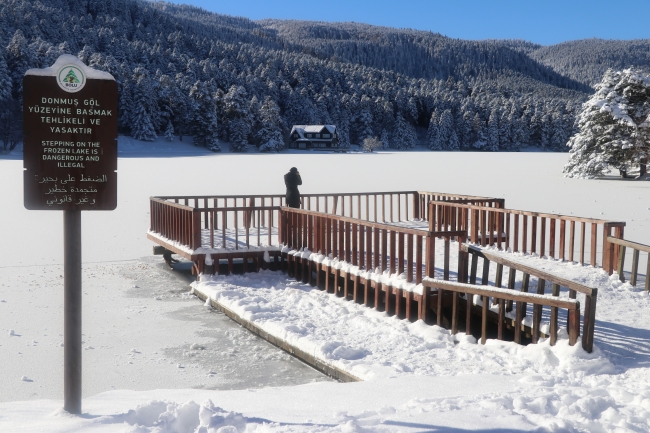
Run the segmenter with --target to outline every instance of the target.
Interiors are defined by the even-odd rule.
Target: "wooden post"
[[[630,283],[631,285],[636,286],[638,269],[639,255],[640,251],[636,249],[633,249],[632,262],[631,276]],[[645,277],[648,278],[648,276]]]
[[[591,242],[590,261],[590,265],[594,267],[598,266],[597,265],[596,254],[597,256],[596,248],[597,250],[597,224],[592,222],[591,227]]]
[[[499,299],[498,302],[499,307],[498,318],[498,340],[503,340],[503,329],[505,321],[505,300],[503,299]]]
[[[419,199],[419,193],[415,192],[414,194],[413,192],[413,202],[412,200],[413,206],[413,217],[416,218],[421,218],[420,214]]]
[[[192,212],[192,240],[190,246],[193,249],[197,249],[201,247],[201,213],[199,209],[194,209]]]
[[[555,345],[557,340],[558,324],[558,307],[551,307],[550,328],[550,344],[551,346]],[[560,288],[559,284],[554,283],[552,287],[552,296],[559,296]]]
[[[585,304],[583,328],[583,338],[582,345],[584,350],[591,353],[593,349],[595,322],[595,315],[597,296],[597,289],[593,289],[591,296],[585,296]],[[578,329],[579,327],[579,317],[578,319]],[[578,316],[580,311],[578,307]]]
[[[564,253],[566,249],[565,243],[566,241],[566,222],[563,218],[560,221],[560,260],[564,261]]]
[[[393,229],[392,231],[391,229],[389,237],[390,241],[389,240],[390,245],[389,256],[389,274],[391,275],[395,273],[395,268],[396,256],[395,258],[396,250],[396,233]]]
[[[546,219],[545,217],[541,217],[540,221],[541,227],[540,248],[540,257],[544,257],[546,252]]]
[[[569,344],[572,346],[576,344],[579,333],[579,308],[576,310],[568,310],[568,320]]]
[[[619,279],[621,282],[625,282],[624,271],[624,264],[625,260],[626,246],[622,245],[619,245],[619,258],[618,262],[617,271],[619,275]]]
[[[549,246],[549,255],[551,258],[555,258],[556,228],[556,219],[551,217],[550,221]]]
[[[585,252],[585,243],[586,239],[585,236],[586,224],[583,220],[583,222],[581,222],[581,229],[580,250],[580,264],[585,264],[584,260]]]
[[[481,340],[481,344],[485,344],[486,343],[487,335],[487,319],[488,311],[489,297],[487,296],[482,296],[482,323]]]
[[[428,306],[431,288],[427,287],[423,287],[423,293],[420,298],[420,301],[418,305],[418,319],[426,322],[427,318]],[[410,300],[411,299],[407,298],[407,313],[408,315],[408,310],[410,306]]]
[[[408,232],[407,237],[407,263],[406,276],[407,282],[413,282],[413,234]]]

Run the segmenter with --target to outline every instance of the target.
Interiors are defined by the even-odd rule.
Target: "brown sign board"
[[[62,54],[51,68],[28,70],[23,79],[23,109],[24,131],[23,151],[24,175],[24,206],[30,210],[114,210],[117,205],[117,138],[118,102],[117,83],[110,74],[87,67],[76,57]]]

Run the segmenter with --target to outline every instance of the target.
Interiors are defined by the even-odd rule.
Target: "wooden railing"
[[[467,232],[449,232],[439,233],[298,209],[282,208],[280,225],[281,240],[291,251],[282,250],[287,261],[285,265],[289,275],[343,297],[409,320],[425,319],[429,308],[430,298],[420,295],[414,290],[424,277],[434,275],[436,237],[444,237],[443,279],[450,279],[450,253],[451,237],[466,239]],[[466,265],[462,260],[465,255],[459,253],[459,264],[457,269],[465,269]],[[319,253],[329,258],[322,261],[320,256],[313,256],[310,252]],[[410,288],[403,285],[402,279],[411,284]],[[337,261],[353,266],[339,266]]]
[[[545,295],[546,286],[547,282],[551,284],[551,295],[555,300],[560,300],[559,295],[562,287],[568,288],[569,299],[576,299],[576,293],[582,293],[585,297],[585,302],[583,314],[583,332],[582,345],[585,350],[589,352],[593,351],[593,344],[597,295],[598,290],[523,264],[479,248],[470,244],[465,243],[460,246],[461,250],[471,255],[471,263],[469,272],[460,274],[469,275],[469,285],[475,285],[477,280],[477,266],[479,258],[483,260],[483,270],[481,280],[481,285],[488,285],[490,261],[497,265],[494,285],[497,289],[502,287],[503,274],[504,266],[509,268],[507,290],[517,293],[515,290],[516,272],[522,272],[522,279],[521,292],[528,293],[530,276],[538,278],[537,295]],[[517,301],[516,316],[514,324],[514,340],[519,343],[521,339],[521,323],[526,314],[526,301],[491,295],[493,299],[493,304],[499,304],[499,325],[503,322],[505,311],[512,311],[512,300]],[[533,303],[533,324],[531,336],[532,342],[536,343],[539,337],[543,306],[551,307],[550,315],[551,335],[551,344],[554,344],[557,337],[557,323],[558,313],[557,309],[560,305],[551,305],[547,303]],[[579,336],[579,328],[580,311],[579,304],[574,316],[567,315],[567,327],[571,338],[571,332],[575,332],[575,337]],[[507,305],[503,305],[505,300],[509,301]]]
[[[150,231],[158,233],[164,237],[193,249],[198,249],[201,245],[201,215],[195,208],[185,205],[151,197],[150,200]]]
[[[505,208],[505,199],[499,198],[492,198],[477,196],[459,195],[436,192],[418,191],[418,208],[420,211],[419,218],[425,220],[429,221],[429,217],[431,213],[428,203],[431,202],[452,202],[460,204],[466,204],[492,208]]]
[[[377,273],[387,271],[391,274],[404,274],[407,282],[421,283],[423,276],[432,276],[435,263],[435,245],[437,233],[345,217],[298,209],[282,208],[281,225],[281,242],[295,250],[305,249],[344,261],[354,266]],[[443,265],[445,278],[448,279],[450,270],[449,256],[450,240],[453,235],[464,239],[465,232],[447,232],[439,234],[445,236],[445,260]]]
[[[206,229],[222,227],[254,227],[271,228],[276,226],[279,219],[279,208],[285,204],[284,195],[221,195],[199,196],[167,196],[151,197],[151,230],[160,234],[193,250],[201,246],[201,229]],[[390,223],[427,218],[425,202],[432,198],[454,202],[485,204],[487,206],[502,206],[502,199],[493,199],[481,197],[417,191],[394,191],[389,192],[336,193],[324,194],[302,194],[301,209],[309,210],[375,222]]]
[[[485,287],[468,284],[425,278],[422,284],[428,288],[437,290],[437,326],[443,326],[443,301],[446,291],[452,292],[452,308],[450,329],[453,335],[458,332],[459,305],[459,294],[465,295],[466,309],[466,334],[470,335],[473,299],[473,295],[479,295],[482,299],[482,305],[481,344],[485,344],[487,337],[488,307],[490,298],[497,300],[499,305],[498,332],[498,339],[503,340],[503,330],[505,322],[505,302],[517,302],[517,313],[521,311],[521,306],[529,303],[533,305],[534,311],[540,311],[543,306],[551,309],[550,338],[550,345],[556,345],[558,326],[558,308],[567,309],[569,342],[571,346],[575,345],[579,334],[579,319],[580,303],[574,299],[561,299],[554,296],[519,293],[511,290],[489,287]],[[515,342],[521,343],[522,316],[518,314],[514,324],[515,332]],[[539,321],[536,321],[537,325],[539,328]],[[541,312],[536,315],[541,317]],[[534,338],[533,343],[538,342]]]
[[[628,248],[632,249],[632,259],[630,283],[631,285],[636,286],[638,277],[638,271],[640,255],[640,252],[645,252],[647,261],[645,280],[645,290],[646,292],[650,291],[650,246],[613,237],[607,237],[610,244],[610,251],[608,255],[611,257],[618,257],[617,264],[617,270],[619,277],[622,282],[625,282],[624,270],[626,250]]]
[[[482,246],[494,245],[501,249],[509,249],[514,252],[537,254],[563,260],[576,261],[598,267],[597,253],[600,246],[602,253],[600,265],[611,274],[618,258],[616,249],[611,249],[609,239],[613,229],[615,238],[622,238],[624,232],[625,222],[619,222],[554,214],[541,213],[509,209],[495,208],[459,203],[435,201],[429,203],[430,228],[440,231],[449,230],[468,230],[469,240]]]

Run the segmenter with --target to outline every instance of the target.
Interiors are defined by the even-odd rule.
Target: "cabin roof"
[[[302,137],[304,133],[321,133],[324,129],[331,134],[335,134],[336,130],[336,125],[293,125],[291,133],[298,132]]]

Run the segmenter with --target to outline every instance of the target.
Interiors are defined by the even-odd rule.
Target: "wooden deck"
[[[151,197],[151,224],[148,237],[166,251],[178,254],[194,263],[193,272],[199,273],[235,272],[235,262],[242,264],[239,271],[246,272],[267,268],[284,270],[294,277],[335,294],[408,320],[420,319],[450,328],[454,332],[472,333],[485,342],[486,338],[508,339],[524,344],[548,337],[554,345],[561,323],[565,323],[571,345],[583,334],[582,345],[588,351],[592,350],[597,291],[539,270],[525,266],[481,248],[487,246],[571,260],[602,267],[612,274],[615,262],[621,264],[625,246],[646,252],[643,246],[622,240],[625,223],[620,222],[506,209],[504,199],[418,191],[399,191],[332,194],[308,194],[303,196],[301,209],[284,208],[282,195]],[[538,281],[535,293],[527,286],[531,277]],[[576,300],[576,293],[584,294],[584,306]],[[502,284],[504,269],[508,270],[508,284]],[[522,281],[515,287],[517,272]],[[489,272],[491,262],[497,274]]]

